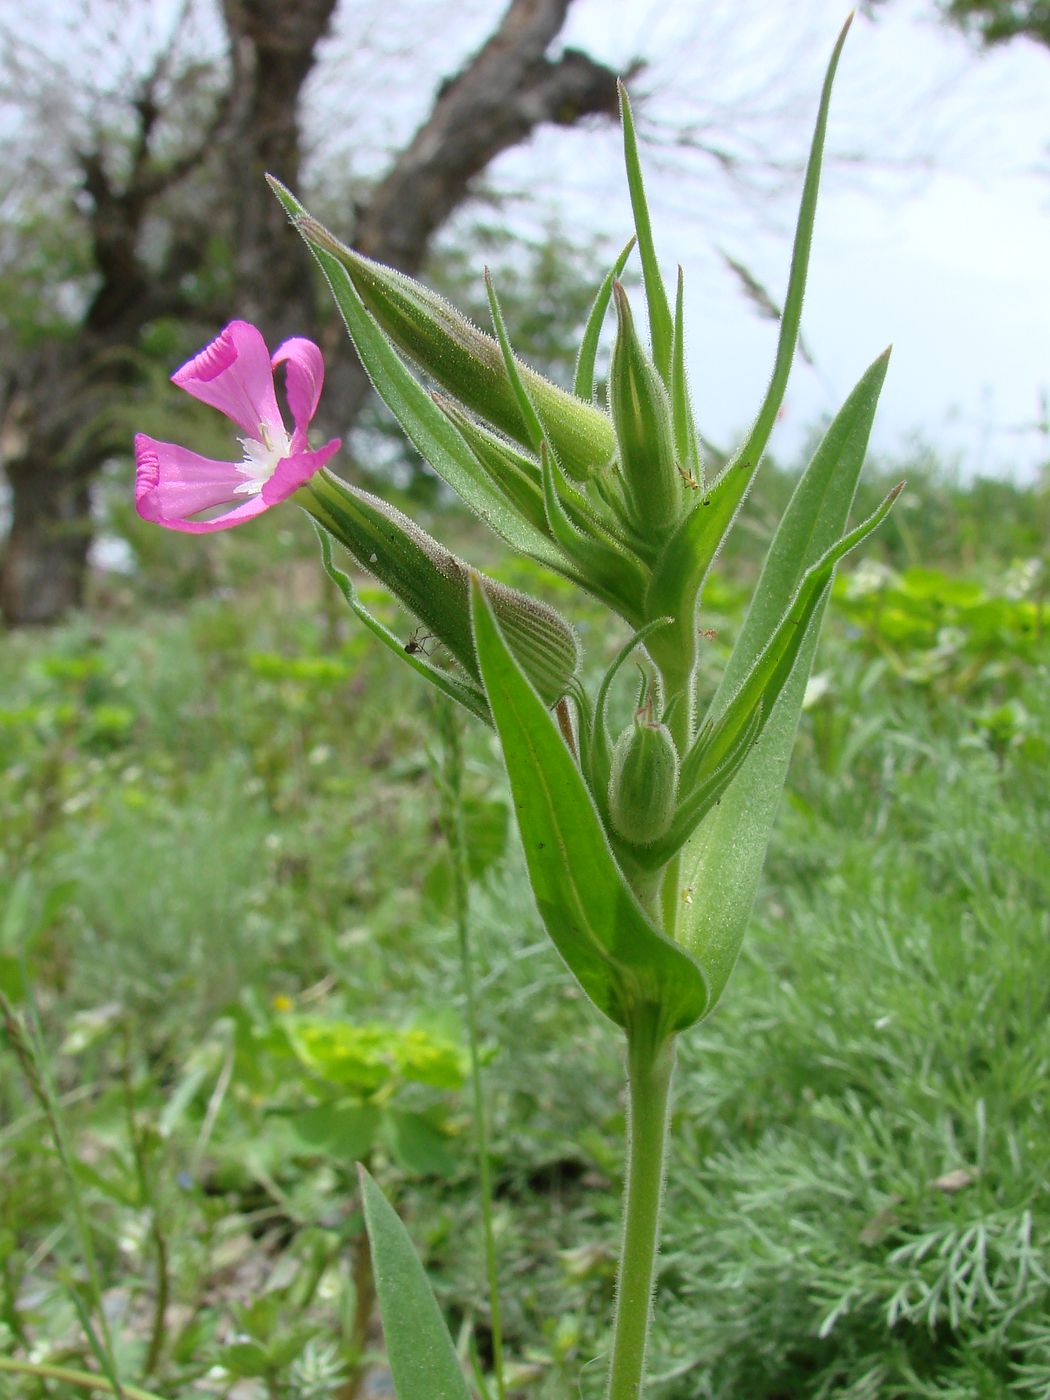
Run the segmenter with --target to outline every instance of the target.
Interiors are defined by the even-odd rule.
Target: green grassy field
[[[80,1307],[97,1333],[100,1297],[122,1375],[167,1396],[309,1399],[352,1395],[376,1348],[352,1162],[366,1159],[408,1223],[454,1329],[486,1358],[488,1341],[456,941],[433,769],[440,746],[436,708],[342,614],[291,514],[251,540],[175,541],[132,533],[145,573],[108,590],[88,615],[52,633],[4,637],[0,670],[0,985],[19,1015],[0,1051],[0,1357],[97,1370]],[[752,930],[724,1003],[681,1047],[651,1391],[666,1400],[1050,1396],[1050,1007],[1047,604],[1039,531],[1046,498],[1012,488],[920,487],[898,525],[839,581]],[[466,720],[466,823],[493,1137],[497,1229],[514,1394],[548,1400],[599,1394],[612,1287],[623,1120],[617,1036],[585,1007],[532,912],[492,735]],[[741,613],[746,556],[707,595],[713,677]],[[0,1392],[19,1399],[80,1393],[65,1383],[1,1374]],[[597,615],[580,622],[591,666],[617,645]],[[73,1160],[77,1213],[47,1119],[57,1112]],[[537,575],[516,563],[503,576],[530,587]]]

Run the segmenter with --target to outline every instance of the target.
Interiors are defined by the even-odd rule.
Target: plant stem
[[[466,841],[462,813],[462,782],[463,760],[461,727],[452,703],[446,700],[440,707],[440,725],[444,747],[442,780],[443,802],[442,821],[452,863],[453,893],[466,1011],[483,1227],[485,1263],[489,1297],[493,1366],[499,1400],[506,1400],[501,1310],[492,1205],[491,1167],[488,1147],[487,1118],[483,1090],[474,975],[469,936],[469,888]]]
[[[616,1310],[607,1400],[641,1400],[658,1243],[671,1081],[675,1055],[675,1039],[657,1040],[649,1023],[641,1023],[628,1031],[627,1067],[629,1100],[623,1244],[619,1263]]]
[[[0,1371],[58,1381],[87,1390],[117,1393],[113,1383],[104,1376],[70,1368],[39,1363],[26,1362],[0,1357]],[[126,1400],[165,1400],[153,1392],[126,1383],[121,1387]]]
[[[111,1336],[103,1302],[103,1291],[90,1226],[79,1187],[72,1148],[68,1140],[47,1061],[39,1019],[33,999],[28,997],[25,1022],[17,1015],[6,995],[0,990],[0,1018],[31,1091],[43,1110],[59,1160],[70,1203],[73,1220],[88,1281],[88,1289],[97,1324],[97,1329],[75,1288],[70,1286],[71,1297],[92,1349],[109,1380],[109,1387],[120,1400],[125,1400],[127,1393],[121,1384],[114,1356]],[[23,966],[23,977],[28,987],[28,977]]]
[[[667,696],[679,695],[680,699],[670,718],[669,725],[680,759],[684,759],[693,741],[695,721],[694,706],[694,668],[687,668],[680,675],[665,671],[660,675]],[[660,920],[666,935],[676,942],[684,892],[681,888],[681,851],[664,866],[661,894]]]

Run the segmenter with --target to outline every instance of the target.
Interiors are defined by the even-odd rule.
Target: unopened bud
[[[611,821],[616,832],[626,840],[637,845],[651,844],[665,834],[673,819],[677,794],[679,759],[673,740],[667,727],[654,719],[651,704],[647,704],[636,713],[633,723],[621,733],[613,751],[608,796]]]
[[[636,334],[625,290],[617,281],[613,284],[619,325],[611,365],[609,385],[611,409],[629,507],[639,527],[660,530],[674,524],[682,513],[683,485],[675,460],[672,410],[669,397],[655,365]]]

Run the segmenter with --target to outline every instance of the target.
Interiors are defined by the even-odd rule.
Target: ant
[[[427,648],[427,643],[435,640],[432,634],[428,633],[419,634],[423,631],[421,626],[417,626],[404,648],[407,655],[421,654],[428,657],[431,653]]]

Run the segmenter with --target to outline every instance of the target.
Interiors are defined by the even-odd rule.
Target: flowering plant
[[[609,1400],[632,1400],[642,1394],[658,1233],[669,1097],[677,1036],[712,1011],[725,988],[745,931],[836,566],[887,515],[896,491],[863,524],[846,527],[888,356],[871,364],[826,432],[780,523],[728,665],[706,713],[698,715],[699,611],[705,579],[757,472],[781,403],[798,335],[831,87],[845,29],[828,65],[807,169],[772,380],[754,426],[721,474],[707,482],[686,381],[681,271],[673,307],[657,264],[629,101],[622,95],[623,133],[635,234],[598,290],[580,348],[572,394],[555,387],[515,358],[491,280],[488,285],[494,336],[483,334],[431,290],[343,245],[274,180],[273,189],[317,260],[371,380],[422,457],[502,539],[600,601],[627,626],[624,644],[593,695],[579,681],[576,632],[554,609],[482,575],[387,502],[323,469],[339,443],[310,451],[305,437],[322,385],[321,353],[308,340],[288,340],[270,359],[258,331],[237,321],[174,376],[176,384],[227,414],[247,434],[241,463],[217,463],[141,436],[136,441],[139,513],[180,531],[225,529],[290,496],[318,522],[323,564],[360,620],[414,672],[494,729],[502,746],[535,899],[548,933],[588,999],[625,1035],[629,1101],[628,1162],[623,1237],[607,1391]],[[361,1184],[389,1353],[399,1400],[468,1396],[455,1350],[403,1227],[366,1173]],[[370,614],[333,556],[335,543],[396,595],[435,642],[436,650],[407,646]],[[644,675],[634,718],[617,737],[609,731],[609,695],[631,657]],[[643,275],[650,343],[640,336],[620,275],[636,243]],[[605,408],[595,396],[596,346],[611,301],[618,321]],[[284,363],[295,429],[289,437],[273,394],[273,369]],[[403,357],[441,387],[428,392]],[[497,1341],[495,1387],[505,1395]]]

